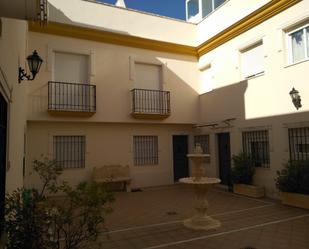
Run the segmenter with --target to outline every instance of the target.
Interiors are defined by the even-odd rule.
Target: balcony
[[[92,116],[96,111],[96,85],[82,84],[62,82],[48,81],[48,112],[53,115],[78,116]]]
[[[170,92],[166,91],[155,90],[139,89],[131,89],[132,95],[132,111],[131,115],[135,118],[150,119],[164,119],[170,116]]]

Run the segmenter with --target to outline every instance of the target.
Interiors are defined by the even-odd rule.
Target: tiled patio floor
[[[242,197],[217,189],[212,190],[207,194],[210,205],[208,214],[221,221],[222,225],[218,230],[210,231],[195,231],[185,228],[182,224],[182,220],[192,216],[192,203],[194,199],[194,194],[191,188],[181,185],[167,187],[147,190],[142,192],[126,193],[116,193],[116,201],[113,206],[114,212],[107,217],[106,225],[110,232],[101,235],[100,240],[103,244],[103,249],[152,249],[159,248],[170,249],[174,248],[215,249],[239,249],[248,246],[258,249],[309,249],[309,212],[306,210],[284,206],[276,202],[268,200],[258,200]]]

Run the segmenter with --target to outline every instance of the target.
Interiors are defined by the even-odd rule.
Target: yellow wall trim
[[[195,47],[178,44],[137,37],[105,31],[82,27],[52,22],[49,22],[46,27],[42,27],[36,23],[32,22],[29,22],[29,31],[55,35],[75,38],[94,41],[115,44],[117,45],[133,47],[151,50],[166,52],[178,54],[194,56],[197,57],[197,53]]]
[[[100,42],[109,43],[124,46],[171,53],[199,57],[209,52],[232,39],[258,25],[294,5],[302,1],[303,0],[273,0],[252,13],[203,43],[197,47],[190,46],[166,42],[121,34],[100,30],[83,27],[79,27],[71,25],[51,22],[45,27],[41,27],[38,23],[33,22],[29,22],[29,31],[50,34]]]
[[[272,0],[270,2],[253,12],[252,13],[221,32],[197,47],[197,51],[199,57],[209,52],[232,39],[258,25],[281,12],[298,3],[303,0]]]

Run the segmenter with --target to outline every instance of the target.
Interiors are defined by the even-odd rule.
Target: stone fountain
[[[196,196],[196,202],[194,207],[196,212],[192,218],[186,219],[183,223],[185,227],[196,230],[208,230],[215,229],[221,226],[221,223],[207,215],[207,210],[209,205],[206,196],[208,189],[214,185],[220,183],[220,179],[214,178],[210,178],[205,176],[205,171],[203,165],[203,160],[211,155],[207,154],[203,154],[203,150],[199,144],[197,144],[193,154],[188,154],[187,157],[193,162],[192,177],[182,178],[178,181],[185,184],[191,185],[194,187]]]

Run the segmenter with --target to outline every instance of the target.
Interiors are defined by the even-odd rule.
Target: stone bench
[[[100,167],[96,167],[93,169],[92,178],[94,182],[101,183],[123,183],[125,188],[127,192],[131,192],[131,182],[130,171],[129,166],[115,165],[107,165]]]

